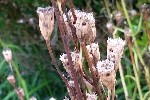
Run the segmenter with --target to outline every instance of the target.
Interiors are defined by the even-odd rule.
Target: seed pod
[[[54,27],[54,8],[52,7],[45,7],[47,8],[38,7],[37,11],[39,18],[39,25],[41,33],[45,40],[48,41],[49,40]]]
[[[15,90],[15,91],[18,96],[21,100],[23,100],[24,96],[24,92],[22,88],[18,88],[16,89]]]
[[[10,48],[5,48],[7,49],[4,49],[2,53],[5,59],[8,63],[12,61],[12,52]]]
[[[115,64],[115,68],[116,72],[118,68],[118,63],[119,63],[122,57],[123,52],[125,44],[126,44],[125,41],[120,38],[113,39],[109,38],[108,37],[107,44],[107,59],[111,61]]]
[[[101,83],[101,80],[103,84],[109,89],[113,89],[113,88],[115,81],[116,73],[114,69],[114,63],[113,62],[108,60],[109,59],[107,59],[103,61],[99,61],[97,64],[97,67],[100,78],[99,82],[100,81]]]
[[[9,75],[7,78],[7,79],[12,86],[14,86],[16,81],[14,76],[13,75]]]

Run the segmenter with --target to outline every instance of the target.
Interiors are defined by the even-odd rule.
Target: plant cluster
[[[106,46],[107,44],[107,53],[104,60],[103,57],[103,50],[100,50],[101,45],[99,45],[100,43],[96,42],[96,37],[98,37],[96,23],[96,19],[94,13],[90,12],[91,13],[80,10],[77,10],[74,6],[72,0],[51,0],[52,6],[44,7],[38,7],[36,11],[38,15],[39,19],[39,27],[42,35],[45,41],[51,58],[56,70],[65,84],[68,93],[63,100],[113,100],[117,98],[122,99],[121,95],[124,93],[123,97],[127,100],[133,99],[148,100],[150,99],[150,61],[149,63],[150,54],[150,6],[145,4],[140,7],[139,11],[132,9],[126,5],[131,4],[132,1],[125,0],[117,1],[115,3],[105,0],[104,1],[104,8],[101,10],[105,12],[105,15],[108,19],[104,31],[111,35],[107,39]],[[14,91],[20,100],[25,100],[23,99],[32,100],[36,100],[35,96],[31,96],[35,91],[39,90],[44,86],[43,84],[33,89],[33,84],[29,93],[28,87],[25,81],[21,76],[17,68],[13,63],[12,58],[12,51],[8,48],[4,49],[2,54],[4,55],[5,60],[9,65],[11,72],[7,79],[14,89]],[[57,28],[57,24],[60,31],[60,35],[63,47],[64,52],[56,55],[59,55],[59,59],[54,55],[52,46],[52,32]],[[97,0],[88,0],[87,5],[93,2],[97,5]],[[58,62],[61,62],[62,66],[60,67]],[[55,98],[51,97],[50,100],[55,100]],[[18,23],[23,23],[21,19]],[[3,42],[1,40],[0,42],[4,46]],[[47,81],[45,85],[49,85]],[[4,99],[9,98],[9,95]],[[118,78],[119,74],[121,76]]]
[[[109,99],[114,99],[115,95],[115,86],[116,72],[117,72],[119,67],[118,67],[121,60],[125,44],[125,41],[120,38],[112,39],[113,38],[108,38],[107,43],[107,59],[105,60],[101,60],[100,57],[99,44],[94,42],[96,37],[95,19],[92,13],[87,13],[79,10],[75,10],[71,1],[72,0],[68,0],[71,6],[69,11],[62,10],[65,6],[63,5],[66,1],[59,0],[58,2],[51,0],[53,6],[44,8],[38,7],[37,12],[39,16],[39,25],[41,33],[45,40],[53,63],[56,67],[57,71],[63,80],[67,88],[71,100],[86,100]],[[61,35],[61,38],[63,42],[64,49],[66,53],[63,53],[60,57],[60,61],[62,62],[63,66],[67,73],[67,77],[64,75],[60,69],[57,64],[50,45],[50,37],[52,32],[54,28],[54,13],[55,13]],[[74,46],[74,50],[71,50],[69,46],[71,42],[73,42],[75,47]],[[86,61],[88,64],[88,71],[83,63]],[[108,89],[108,94],[106,97],[106,89]],[[58,5],[58,8],[55,6]]]

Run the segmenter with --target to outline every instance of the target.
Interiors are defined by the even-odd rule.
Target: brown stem
[[[50,56],[52,60],[53,65],[54,64],[57,71],[65,83],[65,84],[68,88],[68,81],[62,73],[59,68],[56,62],[54,55],[52,51],[52,49],[50,45],[50,42],[48,41],[46,41],[47,46]]]
[[[91,79],[86,72],[84,68],[82,69],[83,71],[83,76],[91,85],[93,81]]]
[[[82,100],[82,94],[80,90],[80,87],[79,86],[77,77],[75,73],[75,68],[74,70],[72,59],[70,54],[70,50],[68,46],[69,46],[67,40],[67,38],[65,36],[65,31],[62,25],[63,25],[64,21],[62,17],[62,15],[60,15],[60,13],[57,9],[55,0],[51,0],[53,6],[55,10],[55,15],[58,22],[58,24],[61,34],[61,36],[65,50],[67,54],[68,60],[71,70],[72,76],[74,80],[75,87],[77,94],[77,98],[78,100]]]
[[[14,77],[15,78],[15,76],[12,65],[12,62],[9,62],[9,64],[12,74]],[[18,89],[17,88],[16,82],[13,84],[12,85],[14,89],[15,90],[19,93]],[[18,98],[20,98],[20,100],[24,100],[24,97],[20,97],[17,93]],[[17,79],[15,79],[15,80],[16,80]]]
[[[114,100],[115,96],[115,83],[114,86],[112,90],[112,100]]]
[[[148,19],[149,15],[148,17],[148,11],[146,11],[148,10],[144,11],[144,18],[146,25],[146,31],[148,35],[148,42],[150,48],[150,30],[148,26]]]
[[[81,83],[82,87],[83,95],[84,100],[86,100],[86,93],[85,84],[83,78],[83,73],[81,69],[80,68],[81,79]]]
[[[83,48],[85,54],[86,60],[87,58],[89,68],[92,76],[93,81],[93,85],[96,92],[99,96],[100,98],[100,100],[102,100],[102,95],[97,83],[98,83],[96,80],[96,79],[93,68],[92,67],[93,65],[89,56],[88,53],[87,49],[84,43],[85,42],[82,42],[80,43],[82,48]]]
[[[134,56],[132,51],[132,47],[131,40],[130,36],[125,36],[125,38],[127,42],[130,54],[131,59],[134,72],[135,77],[138,90],[139,91],[140,99],[144,98],[143,97],[141,90],[140,82],[138,73],[137,72],[136,64],[135,63]]]
[[[76,23],[77,18],[74,11],[74,6],[72,0],[68,0],[70,9],[71,9],[72,14],[74,19],[74,23]]]
[[[69,27],[70,27],[73,39],[73,41],[77,50],[78,50],[78,39],[76,33],[76,29],[74,25],[72,23],[70,19],[66,10],[65,9],[64,7],[64,11],[66,15],[68,23],[69,23]]]
[[[135,65],[134,56],[132,51],[132,47],[131,38],[130,36],[125,36],[125,40],[126,39],[129,50],[131,59],[132,64]]]
[[[150,30],[148,26],[149,22],[148,24],[148,20],[149,14],[148,16],[148,12],[145,8],[144,14],[144,18],[146,26],[146,32],[148,35],[148,50],[150,50]],[[149,75],[146,74],[146,80],[149,88],[150,90],[150,82]],[[149,69],[148,66],[146,70],[148,70],[149,73]]]

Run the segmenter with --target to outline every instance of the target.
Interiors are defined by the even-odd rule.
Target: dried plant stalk
[[[73,67],[71,56],[69,53],[70,51],[66,40],[68,40],[64,37],[65,33],[64,34],[65,31],[62,25],[63,25],[64,21],[62,15],[60,16],[59,17],[60,13],[57,9],[56,7],[56,3],[55,0],[51,0],[53,6],[55,10],[56,20],[57,18],[59,28],[61,32],[61,36],[65,50],[67,54],[67,56],[69,60],[69,64],[71,68],[71,72],[74,80],[75,87],[77,94],[77,99],[80,100],[82,98],[82,94],[80,88],[79,87],[78,80]]]

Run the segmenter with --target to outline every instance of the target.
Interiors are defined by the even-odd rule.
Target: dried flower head
[[[19,88],[15,89],[15,91],[19,98],[23,98],[24,96],[24,92],[22,88]]]
[[[98,43],[93,43],[91,44],[86,46],[87,49],[90,57],[92,59],[97,63],[100,59],[100,54],[99,47]]]
[[[119,63],[122,57],[123,52],[125,44],[126,44],[126,42],[120,38],[113,39],[109,38],[108,37],[107,44],[107,59],[111,61],[115,64],[115,68],[116,72],[118,68],[118,63]]]
[[[113,33],[114,31],[114,27],[112,23],[110,22],[109,21],[106,25],[106,27],[109,33]]]
[[[47,8],[38,7],[37,11],[39,18],[39,25],[41,33],[45,40],[48,41],[49,40],[54,27],[54,8],[52,7],[45,7]]]
[[[33,96],[29,99],[32,100],[38,100]]]
[[[109,59],[107,59],[103,61],[99,61],[97,64],[98,74],[99,72],[100,78],[100,83],[102,80],[102,82],[108,89],[112,89],[114,85],[115,81],[116,73],[114,69],[114,63],[113,62],[108,60]]]
[[[80,67],[80,64],[79,64],[81,60],[79,56],[79,53],[73,52],[71,52],[71,54],[73,65],[75,70],[78,71]],[[62,54],[61,56],[60,54],[60,59],[63,64],[63,65],[67,72],[71,75],[71,69],[70,68],[68,59],[67,54]]]
[[[10,48],[5,48],[7,49],[4,49],[2,53],[5,59],[8,63],[12,61],[12,52]]]
[[[87,93],[86,94],[87,100],[97,100],[97,95],[94,93],[91,94]]]
[[[75,10],[75,14],[77,18],[76,23],[74,23],[74,19],[72,14],[70,10],[68,13],[68,15],[73,25],[75,26],[76,30],[76,34],[79,40],[82,41],[84,40],[86,43],[91,42],[93,42],[95,39],[96,35],[95,20],[93,16],[93,13],[86,13],[79,10]],[[67,28],[69,31],[69,37],[73,37],[70,35],[70,29],[67,23],[67,20],[66,15],[62,15],[64,16],[64,20],[66,24]]]
[[[9,75],[7,78],[7,79],[12,86],[14,86],[14,85],[16,81],[14,76],[13,75]]]

